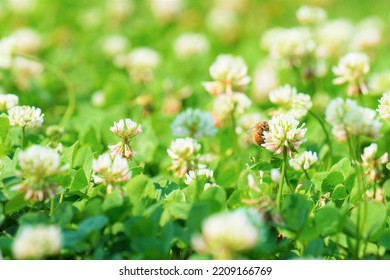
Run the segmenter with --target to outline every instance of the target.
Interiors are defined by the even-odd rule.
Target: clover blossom
[[[289,115],[279,115],[274,117],[268,122],[269,126],[269,131],[263,131],[264,139],[264,144],[261,146],[267,149],[278,154],[285,151],[292,158],[292,153],[297,152],[297,148],[305,141],[304,137],[307,130],[306,128],[303,128],[305,124],[299,125],[299,121]]]
[[[385,167],[389,160],[387,151],[381,157],[377,157],[378,145],[372,142],[372,144],[364,148],[363,153],[361,156],[362,160],[361,167],[362,165],[364,173],[367,177],[369,182],[380,183],[384,177],[384,173]]]
[[[195,139],[190,138],[179,138],[173,141],[170,146],[167,150],[168,155],[172,160],[172,164],[169,170],[173,170],[178,177],[182,177],[190,170],[199,167],[197,161],[199,160],[199,156],[198,151],[199,153],[201,147]]]
[[[380,104],[379,105],[377,111],[382,119],[385,120],[390,120],[390,91],[385,93],[384,94],[379,101]]]
[[[42,126],[44,119],[44,115],[41,111],[41,109],[29,106],[15,106],[8,110],[8,116],[10,123],[11,126],[15,126],[35,128],[40,127]]]
[[[14,107],[18,105],[19,101],[19,97],[13,94],[4,94],[0,93],[0,111],[5,111],[9,110]]]
[[[314,152],[309,151],[305,151],[305,152],[299,154],[289,160],[289,163],[291,167],[298,171],[299,170],[306,170],[310,168],[314,163],[318,161],[318,157],[316,153]]]
[[[113,154],[119,155],[125,158],[132,159],[134,155],[134,152],[131,143],[132,139],[140,133],[142,132],[142,126],[136,123],[127,117],[126,119],[122,119],[117,122],[114,122],[114,125],[110,129],[115,135],[121,138],[121,141],[114,145],[110,145],[109,148]]]

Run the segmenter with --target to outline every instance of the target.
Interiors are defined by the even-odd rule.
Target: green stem
[[[37,61],[45,66],[46,70],[47,69],[55,75],[63,84],[65,86],[68,97],[68,104],[66,108],[65,112],[60,122],[61,125],[64,125],[65,122],[70,119],[75,109],[76,101],[76,96],[75,92],[71,83],[64,73],[52,65],[36,57],[27,54],[21,53],[15,53],[15,55],[19,56],[24,57],[31,60]]]
[[[48,215],[53,216],[54,212],[55,198],[52,198],[50,201],[50,214]]]
[[[329,169],[332,163],[333,153],[332,145],[331,142],[329,134],[326,128],[324,123],[313,111],[309,110],[309,114],[311,115],[317,120],[321,127],[323,131],[325,136],[326,142],[329,148],[328,165],[327,169]]]
[[[233,110],[230,117],[231,121],[232,136],[232,140],[233,152],[234,153],[237,151],[238,147],[237,139],[236,128],[236,120],[234,114],[235,110]]]
[[[280,177],[279,186],[277,194],[277,207],[280,211],[281,207],[281,204],[283,189],[284,182],[286,174],[286,164],[287,152],[284,148],[283,154],[283,158],[281,175]]]
[[[59,205],[62,204],[64,196],[64,192],[66,191],[62,190],[61,193],[59,201]]]
[[[306,180],[310,180],[310,178],[307,172],[307,170],[305,170],[302,166],[302,170],[304,171],[305,177],[308,179]]]

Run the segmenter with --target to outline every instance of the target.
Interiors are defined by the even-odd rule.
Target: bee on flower
[[[132,139],[142,132],[142,126],[136,123],[127,117],[126,119],[122,119],[117,122],[114,122],[114,125],[110,129],[115,135],[121,138],[121,141],[114,145],[109,146],[109,148],[113,154],[119,155],[125,158],[132,159],[134,155],[134,152],[131,143]]]
[[[231,54],[220,54],[211,66],[209,72],[214,81],[208,82],[203,83],[204,88],[213,96],[217,96],[224,93],[228,94],[232,94],[236,92],[242,92],[249,83],[250,82],[250,78],[247,73],[248,69],[242,57],[230,55]]]
[[[290,115],[279,115],[274,117],[268,122],[269,130],[263,132],[264,143],[261,146],[276,154],[284,152],[291,158],[293,153],[297,152],[297,148],[305,141],[304,135],[305,136],[307,130],[308,129],[304,128],[304,123],[299,126],[299,121]]]
[[[30,199],[34,201],[43,201],[48,198],[53,198],[59,190],[59,186],[52,178],[52,176],[65,172],[68,168],[68,166],[61,165],[60,156],[55,150],[47,147],[37,145],[33,145],[26,150],[19,153],[19,161],[20,171],[18,171],[18,175],[25,180],[23,182],[13,187],[13,189],[24,192],[26,200]]]

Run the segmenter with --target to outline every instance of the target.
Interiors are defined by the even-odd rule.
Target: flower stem
[[[75,109],[76,101],[76,96],[75,92],[71,83],[64,73],[54,66],[36,57],[23,53],[16,53],[17,57],[18,56],[24,57],[31,60],[37,61],[44,65],[46,69],[47,69],[55,75],[62,82],[65,87],[68,97],[68,103],[64,114],[60,122],[61,125],[64,125],[65,122],[70,119]]]
[[[280,179],[279,186],[277,194],[277,207],[280,211],[281,207],[281,204],[283,189],[284,182],[286,174],[286,166],[287,152],[284,148],[283,155],[282,169]]]
[[[305,170],[302,166],[302,170],[304,171],[305,177],[308,179],[306,180],[310,180],[310,178],[307,172],[307,170]]]
[[[235,153],[237,151],[238,147],[237,139],[236,128],[236,121],[235,116],[234,114],[235,110],[233,110],[230,117],[231,121],[232,139],[233,153]]]
[[[332,145],[331,142],[329,134],[326,128],[324,123],[313,111],[309,110],[309,114],[311,115],[317,120],[321,127],[324,133],[327,145],[328,145],[329,149],[328,164],[327,169],[329,169],[332,163],[333,153]]]
[[[50,203],[50,214],[48,215],[53,216],[54,212],[55,198],[51,198]]]

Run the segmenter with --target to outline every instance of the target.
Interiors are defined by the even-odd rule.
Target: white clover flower
[[[190,171],[186,173],[184,182],[185,182],[186,185],[189,185],[194,182],[200,178],[204,178],[206,181],[211,182],[213,178],[214,172],[213,170],[207,169],[198,169],[196,170],[190,170]]]
[[[193,33],[184,33],[177,38],[174,43],[174,50],[177,57],[181,59],[186,59],[202,54],[206,53],[209,49],[209,43],[207,39],[203,34]]]
[[[337,20],[327,21],[319,27],[318,32],[316,37],[322,49],[329,55],[333,57],[337,57],[341,54],[344,54],[354,33],[354,25],[350,21],[343,19],[335,19]]]
[[[339,62],[338,66],[332,68],[333,72],[336,76],[336,77],[333,81],[334,84],[353,83],[360,79],[369,72],[370,68],[369,60],[368,56],[364,53],[358,52],[351,52],[342,57]]]
[[[27,226],[23,226],[19,229],[17,234],[13,243],[12,250],[15,258],[23,260],[28,259],[41,259],[58,254],[60,251],[62,244],[61,234],[61,230],[58,226],[54,225],[29,225]]]
[[[0,92],[0,111],[6,111],[18,105],[19,101],[19,97],[13,94],[1,94]]]
[[[382,125],[376,115],[375,111],[367,108],[361,107],[354,101],[350,99],[343,100],[342,98],[337,98],[329,103],[326,110],[326,121],[332,125],[332,132],[338,141],[342,142],[346,140],[348,136],[364,135],[373,139],[377,139],[380,133],[380,129]]]
[[[256,70],[253,77],[253,97],[259,102],[263,102],[268,99],[268,95],[270,91],[276,88],[279,84],[278,70],[277,69],[276,63],[269,59],[263,62]]]
[[[8,37],[2,38],[0,41],[0,68],[4,69],[8,69],[11,67],[13,59],[13,55],[15,51],[16,47],[16,44],[15,39],[10,36]]]
[[[112,58],[118,55],[123,54],[124,54],[129,46],[129,42],[127,38],[125,36],[117,34],[113,34],[105,38],[104,39],[102,43],[102,50],[104,54],[108,57]],[[125,1],[120,1],[123,2]]]
[[[217,131],[213,124],[214,120],[211,114],[206,112],[202,112],[201,110],[189,108],[183,112],[178,115],[173,122],[171,126],[172,132],[176,137],[191,137],[197,139],[204,137],[212,137]]]
[[[239,19],[236,13],[232,9],[226,8],[226,5],[221,5],[210,10],[206,17],[206,25],[208,29],[222,40],[226,41],[230,41],[236,37],[238,33]],[[224,4],[226,4],[227,1],[224,1]],[[228,2],[233,2],[232,0]]]
[[[19,153],[19,162],[20,170],[17,174],[26,180],[18,185],[14,186],[14,189],[25,193],[25,199],[37,200],[42,201],[49,197],[54,197],[58,189],[58,185],[51,180],[51,176],[62,173],[67,170],[68,166],[62,166],[60,162],[60,156],[54,149],[47,147],[37,145],[33,145],[26,150]]]
[[[385,120],[390,120],[390,91],[385,93],[384,93],[380,100],[379,101],[379,105],[377,110],[381,118]]]
[[[312,106],[312,102],[310,96],[306,94],[301,93],[297,93],[297,89],[289,85],[286,85],[273,90],[269,94],[270,101],[275,104],[280,105],[280,108],[274,113],[279,114],[289,114],[295,118],[299,119],[307,115],[308,111]]]
[[[242,93],[234,93],[233,95],[223,94],[220,95],[215,98],[213,108],[214,113],[217,115],[219,121],[222,121],[229,117],[232,114],[239,115],[243,113],[246,109],[250,107],[252,103],[250,99],[246,95]]]
[[[104,92],[102,90],[98,90],[92,94],[91,100],[91,104],[94,106],[100,108],[105,106],[106,100]]]
[[[286,151],[289,156],[292,157],[292,153],[297,151],[296,149],[305,141],[304,136],[307,130],[307,129],[302,127],[306,124],[302,124],[299,128],[299,122],[290,115],[279,115],[274,117],[268,122],[269,126],[269,131],[263,131],[264,138],[264,144],[261,146],[277,154]]]
[[[383,178],[384,178],[384,174],[383,172],[387,163],[388,163],[389,158],[388,157],[388,153],[384,153],[381,157],[377,158],[378,145],[374,143],[372,143],[372,144],[364,148],[363,154],[361,155],[362,161],[361,166],[363,167],[364,173],[367,177],[369,182],[373,182],[380,183]]]
[[[124,139],[124,140],[128,140],[133,138],[137,135],[142,132],[142,126],[140,125],[128,118],[124,119],[122,119],[117,122],[114,122],[114,126],[110,127],[111,132],[112,132],[117,136]]]
[[[19,88],[23,89],[27,88],[28,85],[31,79],[36,77],[40,75],[43,71],[44,70],[44,66],[40,63],[23,57],[18,56],[13,59],[11,68],[16,80],[16,82]]]
[[[229,54],[220,54],[216,59],[210,67],[210,74],[214,81],[210,82],[204,82],[203,85],[208,92],[213,95],[219,95],[223,93],[231,94],[235,92],[241,92],[250,81],[250,78],[247,73],[247,66],[242,58],[238,56],[234,56]]]
[[[110,18],[111,19],[115,21],[119,21],[120,22],[125,20],[133,13],[134,9],[134,4],[133,0],[125,0],[127,1],[119,0],[110,0],[106,2],[107,4],[107,11]]]
[[[299,154],[289,160],[289,163],[291,167],[298,171],[299,170],[306,170],[310,168],[314,163],[318,161],[318,157],[316,153],[314,152],[309,151],[305,151],[305,152]]]
[[[144,47],[140,47],[142,48],[137,48],[133,50],[127,55],[127,59],[125,63],[131,77],[134,81],[139,83],[142,82],[150,82],[153,78],[153,71],[157,68],[160,63],[160,55],[155,50]]]
[[[279,183],[281,174],[280,173],[280,169],[274,169],[276,168],[272,169],[271,169],[270,173],[271,179],[275,184]]]
[[[150,3],[150,7],[152,12],[156,17],[157,18],[162,21],[167,21],[175,19],[182,11],[184,7],[184,1],[182,0],[151,0]]]
[[[304,25],[313,25],[318,24],[324,21],[327,17],[326,13],[322,8],[309,6],[301,6],[297,11],[296,15],[299,22]]]
[[[14,40],[15,44],[15,48],[17,52],[28,53],[35,53],[39,51],[41,49],[42,45],[42,40],[40,35],[36,30],[29,28],[22,28],[17,30],[11,35]]]
[[[190,138],[179,138],[173,141],[170,146],[167,150],[168,155],[172,160],[172,164],[169,170],[173,170],[178,177],[183,177],[188,171],[192,169],[199,168],[199,164],[195,163],[197,158],[199,161],[199,156],[198,151],[199,153],[201,147],[195,139]]]
[[[233,259],[236,253],[253,248],[260,239],[259,228],[262,224],[262,220],[259,214],[255,211],[251,209],[246,209],[240,208],[234,211],[215,214],[209,217],[203,222],[201,235],[195,235],[192,239],[192,243],[195,250],[201,253],[207,253],[212,255],[216,259]]]
[[[111,187],[122,182],[126,182],[131,178],[131,173],[129,169],[127,160],[119,156],[113,156],[107,153],[104,153],[97,158],[93,160],[93,170],[94,172],[93,177],[95,184],[103,184],[107,186]]]
[[[41,111],[41,109],[29,106],[15,106],[8,110],[8,117],[10,121],[10,125],[13,126],[27,127],[34,128],[41,127],[43,123],[44,118],[44,114]]]
[[[382,38],[382,32],[383,22],[378,18],[368,18],[359,23],[356,31],[353,36],[351,44],[351,48],[354,50],[363,51],[372,48],[376,46],[381,42]]]
[[[316,48],[316,45],[309,30],[304,27],[298,27],[294,28],[284,29],[279,28],[270,30],[268,34],[266,32],[262,40],[262,44],[269,52],[272,57],[278,59],[286,59],[290,65],[299,66],[303,57],[313,54]]]

